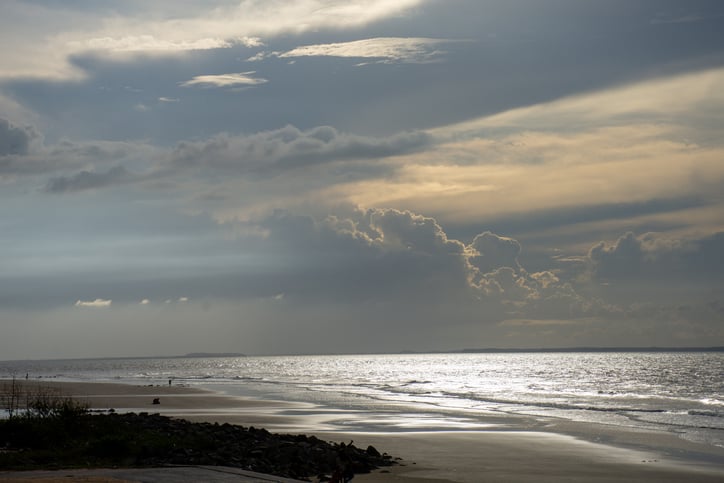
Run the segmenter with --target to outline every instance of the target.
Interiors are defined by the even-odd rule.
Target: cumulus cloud
[[[111,306],[112,300],[105,300],[99,298],[91,301],[87,301],[77,300],[75,304],[73,304],[77,307],[90,308],[106,308]]]
[[[471,248],[475,249],[475,255],[470,256],[470,262],[482,273],[487,273],[503,267],[508,267],[514,269],[519,269],[518,256],[520,253],[521,247],[517,240],[510,238],[502,237],[488,231],[475,236],[471,244]]]
[[[517,259],[520,248],[519,241],[489,232],[480,233],[470,244],[451,238],[434,218],[396,209],[368,209],[317,220],[311,217],[280,212],[257,223],[264,235],[262,251],[284,258],[289,271],[284,283],[268,290],[285,293],[285,298],[321,298],[365,300],[369,299],[399,304],[401,300],[422,305],[437,303],[457,303],[488,321],[499,321],[511,318],[546,319],[575,318],[608,313],[613,309],[597,299],[584,297],[570,284],[551,272],[528,273]]]
[[[310,216],[279,212],[256,222],[257,231],[265,234],[259,248],[265,254],[287,260],[288,276],[270,291],[269,297],[282,292],[286,298],[365,300],[371,297],[389,301],[414,298],[423,290],[426,298],[439,300],[447,296],[467,296],[467,264],[463,255],[465,247],[458,241],[449,239],[434,219],[399,210],[387,209],[372,209],[341,216],[330,216],[317,220]]]
[[[186,87],[198,86],[205,87],[249,87],[266,83],[268,79],[253,77],[254,71],[213,75],[201,75],[193,78],[180,84],[181,86]]]
[[[5,119],[0,118],[0,157],[11,155],[24,155],[28,153],[30,145],[33,139],[37,137],[37,134],[33,128],[16,126]]]
[[[442,53],[438,48],[442,44],[452,41],[446,39],[379,37],[348,42],[321,44],[303,46],[281,53],[274,53],[268,54],[284,58],[322,56],[376,59],[380,62],[421,63],[430,62],[437,59]],[[259,60],[259,54],[248,60]]]

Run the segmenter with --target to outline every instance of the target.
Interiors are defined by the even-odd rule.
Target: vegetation
[[[69,397],[62,397],[58,391],[39,385],[34,388],[20,383],[14,378],[0,387],[0,408],[6,412],[10,420],[22,419],[26,420],[65,419],[81,416],[88,413],[88,405]]]
[[[171,464],[232,466],[259,472],[300,479],[315,477],[322,481],[371,470],[396,463],[389,455],[379,453],[375,448],[360,449],[351,444],[337,444],[321,441],[313,436],[272,434],[265,430],[224,424],[194,423],[153,414],[90,413],[87,406],[46,389],[25,392],[17,381],[11,381],[1,391],[3,407],[11,417],[0,421],[0,470],[58,469],[79,467],[160,466]]]

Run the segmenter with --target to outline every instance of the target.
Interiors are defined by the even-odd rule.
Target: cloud
[[[121,166],[117,166],[112,168],[105,172],[98,173],[89,171],[83,171],[71,177],[56,177],[49,180],[45,187],[45,192],[57,194],[61,193],[74,192],[107,187],[114,185],[133,183],[141,178],[129,172]]]
[[[470,245],[449,237],[436,219],[407,211],[391,209],[368,209],[317,220],[312,217],[279,212],[255,223],[259,233],[265,233],[258,248],[264,255],[282,261],[286,268],[284,279],[269,287],[267,297],[283,292],[286,300],[321,303],[335,300],[350,303],[371,300],[395,306],[408,303],[420,307],[457,305],[459,309],[449,308],[468,322],[484,320],[486,324],[513,318],[544,319],[577,318],[610,313],[616,309],[594,298],[587,298],[577,292],[574,287],[551,272],[528,273],[516,258],[521,250],[519,241],[489,232],[480,233]]]
[[[703,15],[697,12],[682,13],[680,12],[675,13],[673,12],[659,12],[651,19],[650,23],[656,25],[677,24],[699,22],[707,20],[713,20],[721,18],[723,15]]]
[[[596,128],[635,125],[646,125],[672,128],[676,126],[700,129],[705,133],[717,131],[722,121],[716,114],[724,102],[724,69],[714,68],[706,70],[643,80],[596,91],[567,96],[548,102],[512,109],[492,115],[439,128],[432,132],[443,136],[452,136],[458,139],[492,132],[509,133],[511,128],[549,133],[556,132],[567,134],[591,130]],[[694,131],[687,135],[696,135]]]
[[[389,166],[381,164],[380,160],[422,150],[430,145],[431,138],[423,132],[404,132],[382,137],[362,136],[341,132],[330,126],[320,126],[303,131],[292,125],[284,128],[247,135],[231,135],[224,133],[202,141],[181,141],[174,149],[153,147],[142,142],[106,142],[102,141],[79,143],[66,140],[47,146],[40,144],[27,154],[8,156],[0,160],[0,176],[38,175],[46,173],[62,172],[47,181],[42,189],[48,193],[60,194],[132,184],[150,180],[170,180],[185,170],[203,168],[203,175],[195,180],[195,187],[202,190],[208,180],[219,175],[237,175],[224,181],[274,177],[286,172],[326,164],[335,164],[335,169],[324,174],[328,186],[382,175],[389,172]],[[223,193],[217,191],[215,199],[224,199]],[[73,174],[66,173],[81,169]]]
[[[85,74],[68,60],[92,52],[96,55],[145,53],[157,55],[176,55],[186,51],[228,48],[235,46],[256,47],[262,45],[260,38],[287,33],[299,33],[324,29],[354,28],[395,15],[419,4],[421,0],[328,1],[324,0],[277,1],[260,2],[244,0],[211,7],[207,2],[151,2],[135,2],[109,11],[104,8],[78,9],[64,3],[41,5],[11,2],[3,10],[5,20],[4,29],[0,31],[0,39],[8,43],[22,35],[25,40],[21,43],[14,43],[15,48],[0,50],[0,65],[4,65],[1,77],[31,77],[69,79],[81,77]]]
[[[707,284],[724,282],[724,231],[700,238],[675,238],[657,233],[647,233],[637,236],[630,231],[612,243],[600,242],[592,247],[588,254],[595,279],[602,281],[623,282],[633,282],[646,281],[655,285],[662,284]]]
[[[9,122],[8,120],[0,118],[0,157],[12,155],[24,155],[28,153],[31,142],[38,136],[33,127],[19,127]]]
[[[111,306],[112,300],[96,299],[92,301],[87,301],[77,300],[75,304],[73,304],[77,307],[92,308],[106,308]]]
[[[554,319],[538,320],[516,319],[509,319],[498,324],[503,327],[514,327],[549,326],[568,326],[577,324],[578,322],[570,319],[558,320]]]
[[[150,35],[139,35],[137,36],[128,36],[117,38],[106,37],[100,38],[94,38],[82,41],[77,41],[69,42],[68,46],[75,50],[105,50],[115,52],[127,52],[148,51],[167,52],[216,49],[233,47],[234,43],[220,38],[205,38],[190,40],[172,40],[160,39]]]
[[[50,157],[57,162],[62,159],[74,159],[80,162],[104,162],[149,155],[155,149],[138,142],[101,141],[85,142],[75,142],[67,139],[63,139],[56,143],[45,146],[42,154],[47,157]],[[64,164],[62,168],[68,166]]]
[[[164,52],[225,49],[240,46],[249,48],[254,47],[259,47],[264,45],[259,37],[241,37],[226,39],[211,37],[194,39],[172,40],[160,39],[150,35],[139,35],[116,38],[107,37],[90,39],[79,43],[70,42],[70,45],[81,50],[105,50],[115,52]]]
[[[280,212],[255,222],[247,222],[257,228],[256,232],[265,234],[259,241],[258,250],[266,256],[285,261],[286,275],[269,289],[268,298],[283,292],[285,300],[307,301],[318,300],[335,300],[358,301],[373,298],[390,303],[422,296],[426,300],[440,300],[450,296],[465,296],[468,289],[466,261],[464,255],[465,246],[458,241],[449,239],[434,219],[394,209],[375,209],[355,212],[344,216],[330,216],[317,220],[309,216]]]
[[[364,206],[394,206],[427,214],[446,223],[468,223],[512,227],[517,234],[529,234],[554,228],[541,222],[554,218],[582,229],[618,234],[630,229],[651,230],[657,227],[706,225],[709,230],[721,225],[721,187],[724,183],[724,148],[720,134],[724,124],[718,112],[724,108],[724,69],[643,81],[518,109],[425,131],[431,141],[428,148],[394,159],[394,177],[369,179],[340,187],[338,194],[352,204]],[[515,220],[526,220],[513,227]]]
[[[416,151],[424,148],[431,141],[424,132],[407,132],[379,138],[354,135],[340,132],[329,126],[321,126],[303,131],[293,126],[287,126],[277,130],[267,131],[248,136],[238,136],[220,135],[206,141],[198,142],[183,142],[178,145],[173,154],[171,164],[176,167],[202,167],[242,173],[275,174],[286,170],[338,161],[361,159],[378,159]]]
[[[142,299],[139,303],[139,305],[148,305],[150,304],[150,300],[148,299]]]
[[[83,182],[95,181],[101,187],[103,178],[110,179],[115,177],[115,181],[129,181],[122,176],[124,168],[108,168],[108,172],[103,174],[97,173],[90,167],[102,167],[112,163],[141,163],[146,164],[161,154],[163,150],[141,142],[110,141],[75,142],[64,138],[53,144],[44,144],[42,135],[33,128],[18,128],[7,122],[8,129],[3,130],[4,123],[0,122],[0,140],[4,137],[14,154],[0,155],[0,175],[9,177],[28,176],[85,168],[86,174],[81,174],[74,177],[61,177],[50,184],[50,188],[56,188],[81,186]],[[130,177],[130,173],[124,173]]]
[[[413,38],[379,37],[348,42],[321,44],[303,46],[281,53],[271,53],[266,56],[272,55],[282,58],[288,58],[318,56],[379,59],[380,62],[421,63],[430,62],[435,60],[443,53],[436,48],[441,45],[452,41],[447,39]],[[248,60],[258,60],[265,56],[259,54]]]
[[[198,86],[205,87],[237,87],[241,86],[248,87],[263,84],[269,81],[265,80],[267,79],[252,77],[255,71],[214,75],[201,75],[193,78],[180,84],[181,86],[186,87]]]
[[[503,267],[519,269],[518,256],[520,253],[521,247],[517,240],[510,238],[502,237],[488,231],[481,234],[476,235],[471,243],[471,247],[475,250],[476,254],[470,257],[470,262],[482,273],[487,273]]]

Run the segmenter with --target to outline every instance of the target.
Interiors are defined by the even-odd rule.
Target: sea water
[[[311,403],[316,407],[339,411],[338,427],[346,431],[361,430],[400,431],[424,428],[428,430],[471,429],[483,427],[489,415],[523,415],[542,419],[555,418],[667,431],[689,440],[724,447],[724,352],[572,352],[568,353],[508,353],[310,356],[102,359],[0,362],[0,378],[24,377],[70,381],[120,382],[134,384],[182,384],[211,388],[235,395]],[[355,418],[345,418],[345,412],[357,414]]]

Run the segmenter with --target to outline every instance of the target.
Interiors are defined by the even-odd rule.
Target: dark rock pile
[[[43,445],[58,448],[70,448],[67,453],[57,455],[54,459],[47,454],[49,447],[31,448],[43,434],[29,435],[28,429],[14,428],[22,435],[19,440],[5,439],[5,447],[22,446],[27,465],[48,467],[62,464],[58,459],[68,464],[68,460],[85,462],[81,466],[113,465],[118,466],[209,465],[233,466],[252,471],[299,479],[315,479],[326,481],[333,477],[343,481],[358,473],[366,473],[378,468],[396,463],[388,454],[380,454],[372,445],[364,450],[351,444],[325,442],[313,436],[274,434],[264,429],[248,428],[227,424],[193,423],[183,420],[148,413],[134,414],[118,414],[86,415],[62,431],[64,440],[59,440]],[[11,436],[13,427],[4,427],[3,436]],[[43,462],[32,456],[34,451],[42,455]]]
[[[264,429],[248,428],[228,424],[192,423],[184,420],[174,419],[158,415],[127,414],[119,416],[130,426],[143,427],[153,432],[167,434],[174,440],[196,439],[203,447],[175,447],[165,455],[143,455],[137,463],[145,466],[167,464],[220,465],[239,467],[247,470],[294,478],[303,478],[333,473],[341,469],[357,473],[367,473],[382,466],[393,464],[390,455],[382,455],[372,446],[364,450],[349,444],[328,443],[313,436],[280,434],[271,433]]]

